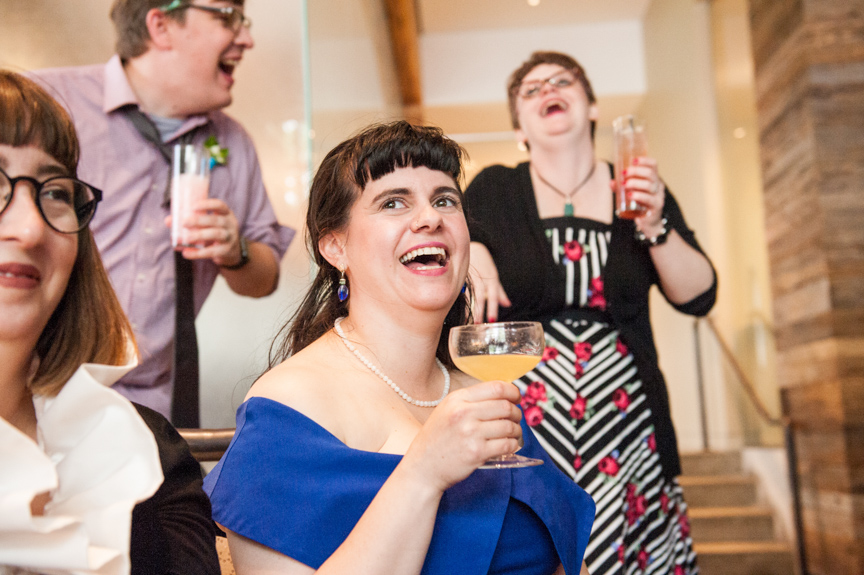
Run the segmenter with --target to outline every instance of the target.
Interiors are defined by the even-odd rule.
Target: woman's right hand
[[[520,399],[519,389],[510,382],[491,381],[476,384],[451,393],[434,410],[412,443],[403,459],[403,464],[410,465],[419,481],[433,481],[433,486],[441,492],[466,478],[489,458],[517,451],[520,446],[522,434],[520,424],[521,412],[517,406]]]
[[[470,242],[470,259],[469,274],[474,290],[473,314],[475,323],[483,323],[485,314],[486,321],[491,322],[497,321],[499,306],[509,307],[511,303],[499,279],[498,271],[493,259],[487,247],[479,242]]]

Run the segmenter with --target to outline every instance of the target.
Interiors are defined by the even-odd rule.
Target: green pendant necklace
[[[595,161],[586,177],[568,194],[566,194],[553,185],[542,176],[536,168],[532,165],[534,172],[540,180],[542,182],[553,191],[566,200],[564,206],[564,216],[574,216],[574,209],[572,199],[579,190],[584,187],[594,174],[597,162]]]

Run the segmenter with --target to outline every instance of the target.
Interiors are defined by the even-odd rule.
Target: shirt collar
[[[127,105],[140,106],[137,96],[129,83],[119,55],[115,54],[107,63],[105,67],[104,85],[103,112],[109,114]],[[210,121],[209,114],[188,116],[176,133],[172,135],[171,140],[184,134],[197,127],[204,125]]]

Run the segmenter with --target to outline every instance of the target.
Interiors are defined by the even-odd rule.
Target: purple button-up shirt
[[[173,348],[175,299],[174,259],[169,230],[163,222],[169,211],[163,201],[170,170],[169,164],[156,147],[144,139],[120,109],[129,104],[138,105],[138,100],[128,82],[119,57],[114,56],[106,65],[41,70],[33,73],[70,112],[82,145],[77,177],[103,190],[104,197],[90,226],[119,299],[133,326],[141,354],[141,365],[121,380],[126,385],[149,387],[170,384]],[[227,163],[212,168],[209,196],[225,201],[239,221],[241,234],[249,240],[270,246],[279,262],[282,258],[295,232],[278,224],[263,185],[258,159],[251,139],[239,124],[220,111],[186,119],[168,143],[196,128],[192,142],[202,142],[213,134],[221,146],[229,150]],[[196,315],[201,308],[219,273],[219,267],[209,260],[196,260],[194,264],[194,294]]]

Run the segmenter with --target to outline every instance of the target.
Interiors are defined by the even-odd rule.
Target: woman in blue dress
[[[215,519],[226,531],[233,560],[239,573],[465,574],[508,573],[524,574],[579,574],[595,508],[589,497],[553,465],[521,419],[518,389],[502,381],[478,382],[456,370],[447,350],[448,327],[470,322],[467,283],[469,236],[460,187],[462,149],[438,130],[400,122],[372,127],[336,147],[323,161],[311,187],[306,235],[319,272],[277,349],[269,370],[255,383],[238,411],[236,436],[218,465],[205,480]],[[486,459],[516,450],[522,441],[522,454],[545,459],[546,465],[518,470],[477,470]]]

